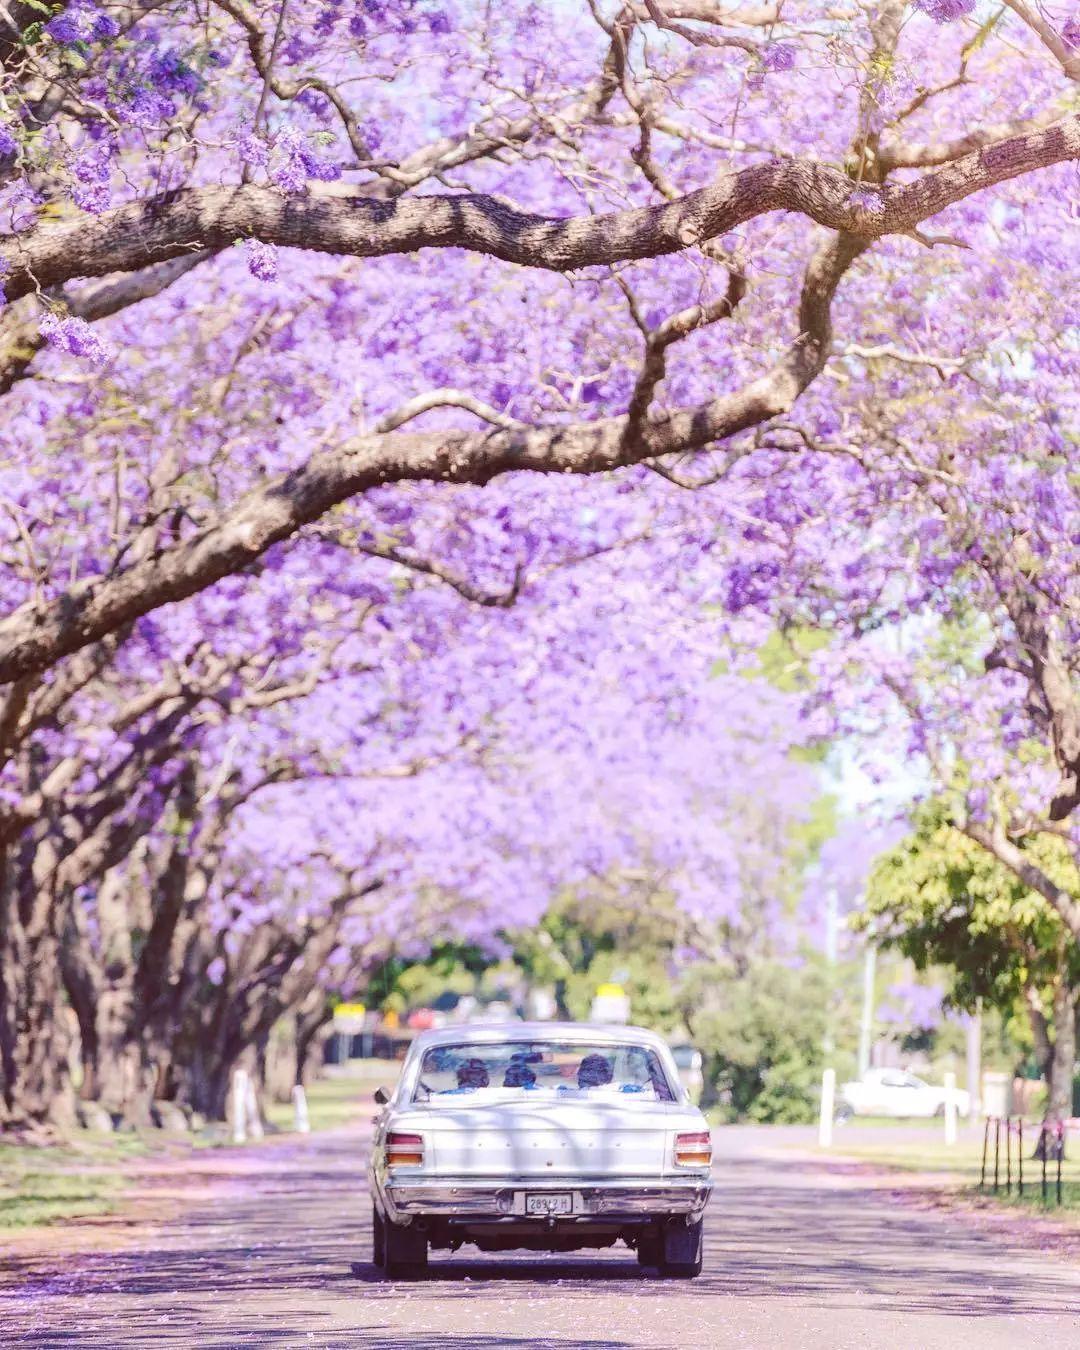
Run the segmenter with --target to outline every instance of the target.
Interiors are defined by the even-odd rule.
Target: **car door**
[[[908,1076],[899,1070],[889,1070],[882,1073],[877,1095],[879,1114],[892,1117],[903,1117],[911,1114],[913,1107],[913,1095],[908,1085]]]

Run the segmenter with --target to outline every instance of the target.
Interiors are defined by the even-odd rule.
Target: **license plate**
[[[530,1215],[549,1215],[568,1214],[572,1212],[572,1193],[544,1193],[526,1195],[525,1212]]]

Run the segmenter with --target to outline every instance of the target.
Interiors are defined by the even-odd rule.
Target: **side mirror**
[[[384,1105],[388,1103],[390,1099],[390,1093],[385,1087],[379,1086],[374,1093],[374,1099],[377,1104]]]

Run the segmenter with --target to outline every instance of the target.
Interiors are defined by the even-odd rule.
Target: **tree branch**
[[[0,624],[0,684],[40,670],[161,605],[184,599],[227,575],[243,571],[266,550],[352,496],[397,481],[442,481],[483,485],[510,471],[592,474],[707,445],[786,412],[825,365],[832,348],[831,302],[840,279],[867,245],[852,237],[832,236],[819,247],[807,268],[799,305],[799,336],[774,367],[742,388],[696,407],[672,411],[662,423],[643,427],[632,443],[627,440],[627,416],[567,425],[474,433],[457,431],[366,436],[314,457],[292,472],[264,483],[201,532],[161,553],[136,560],[126,569],[106,577],[79,582],[53,601],[24,605]]]
[[[1080,157],[1080,114],[1073,114],[1047,128],[984,147],[902,185],[883,185],[869,205],[842,171],[804,159],[774,159],[728,175],[673,202],[597,215],[551,218],[523,212],[487,195],[427,196],[378,201],[360,191],[315,191],[287,198],[274,189],[252,185],[183,189],[120,207],[94,220],[46,220],[6,241],[0,252],[10,269],[5,285],[10,300],[78,277],[133,270],[195,250],[226,248],[239,237],[347,256],[376,257],[428,248],[461,248],[519,264],[561,272],[685,251],[770,211],[801,213],[822,225],[866,241],[912,230],[922,221],[974,193],[1032,171]]]

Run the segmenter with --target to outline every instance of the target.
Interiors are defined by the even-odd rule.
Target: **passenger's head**
[[[536,1074],[526,1061],[516,1056],[511,1058],[505,1073],[503,1083],[503,1087],[530,1087],[536,1084]]]
[[[486,1066],[480,1058],[470,1058],[461,1063],[456,1070],[458,1088],[485,1088],[489,1086],[489,1074]]]
[[[582,1060],[578,1070],[578,1086],[582,1088],[604,1086],[611,1083],[613,1076],[613,1066],[606,1057],[597,1053],[592,1053],[585,1056]]]

